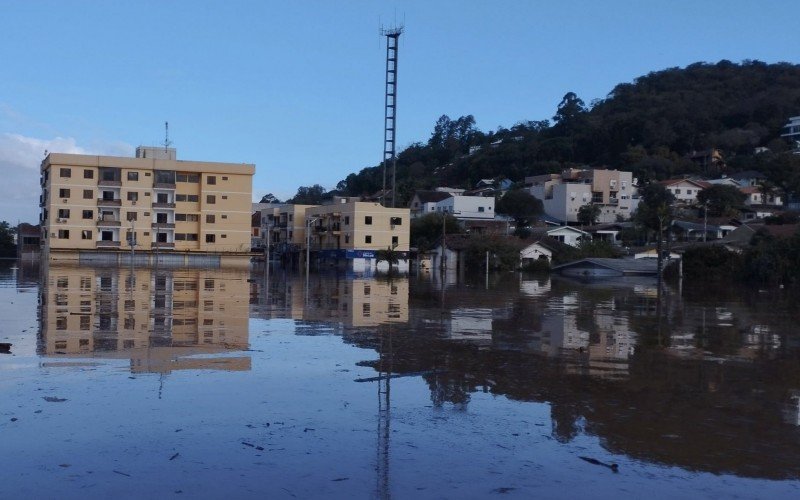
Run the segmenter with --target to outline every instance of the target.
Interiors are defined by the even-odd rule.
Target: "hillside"
[[[616,86],[604,99],[587,104],[570,91],[558,105],[552,120],[527,121],[486,133],[478,129],[471,115],[454,120],[442,115],[427,142],[416,143],[399,153],[397,166],[398,204],[406,203],[416,190],[442,185],[470,188],[481,178],[505,177],[519,183],[526,176],[559,171],[571,165],[588,165],[631,170],[641,181],[657,180],[685,174],[719,174],[705,171],[686,157],[694,151],[718,148],[723,152],[728,172],[760,167],[779,186],[791,190],[800,190],[800,163],[779,153],[788,150],[788,143],[778,136],[789,116],[800,114],[800,65],[784,63],[768,64],[757,61],[745,61],[740,64],[720,60],[717,64],[696,63],[683,68],[672,68],[655,72]],[[381,189],[382,167],[374,166],[349,175],[338,184],[335,192],[352,196],[372,194]],[[772,154],[754,156],[755,147],[769,147]]]

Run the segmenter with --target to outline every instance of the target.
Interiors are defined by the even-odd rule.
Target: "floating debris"
[[[580,456],[579,458],[589,463],[606,467],[610,469],[614,472],[618,472],[618,468],[619,468],[618,464],[614,463],[606,463],[596,459],[588,457]]]

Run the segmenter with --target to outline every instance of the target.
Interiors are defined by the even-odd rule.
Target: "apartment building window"
[[[207,176],[207,184],[212,185],[216,185],[216,176]]]
[[[399,243],[399,237],[397,236],[392,236],[392,243],[393,247],[398,245]]]
[[[206,234],[205,237],[205,242],[208,243],[215,243],[215,235],[213,234]]]
[[[84,240],[91,240],[92,238],[92,231],[88,230],[82,230],[81,235],[81,239]]]
[[[402,218],[400,217],[391,217],[390,219],[390,223],[393,227],[394,226],[402,225]]]
[[[221,234],[221,238],[223,238],[223,239],[227,238],[227,235],[225,234]]]
[[[675,194],[677,195],[681,194],[681,189],[677,188],[679,189],[675,189]]]
[[[71,169],[69,168],[60,168],[60,177],[65,178],[70,178],[71,176]]]
[[[69,230],[58,230],[58,238],[61,239],[69,239]]]
[[[137,172],[128,172],[127,175],[127,180],[130,181],[138,181],[139,179],[139,173]]]
[[[82,213],[82,218],[85,219],[93,219],[93,210],[83,210]]]
[[[92,199],[94,195],[93,194],[93,190],[83,190],[83,199]]]
[[[215,223],[215,215],[211,214],[207,214],[206,217],[206,223],[212,224]]]
[[[227,176],[223,176],[222,179],[223,181],[227,181],[228,179],[228,177]]]
[[[130,201],[134,202],[138,201],[138,192],[134,191],[129,191],[127,194],[127,200]]]
[[[84,179],[94,179],[93,170],[84,169],[83,174]]]
[[[372,216],[365,216],[365,217],[364,221],[365,225],[371,225],[372,223]]]
[[[70,189],[61,188],[60,190],[59,188],[59,198],[69,198],[70,196]]]
[[[350,223],[350,218],[349,216],[345,216],[344,219],[344,223],[345,225],[349,225]]]
[[[138,213],[136,212],[127,212],[126,217],[127,217],[127,221],[134,221],[138,220]]]
[[[199,200],[199,196],[197,195],[191,195],[177,194],[176,197],[176,201],[179,202],[198,202]]]
[[[209,204],[215,204],[216,202],[216,196],[214,195],[207,195],[206,202]]]
[[[345,235],[345,243],[348,244],[349,244],[350,240],[350,236],[349,235]]]
[[[59,209],[58,212],[58,218],[62,219],[66,219],[70,217],[70,209]]]
[[[221,217],[223,219],[227,219],[228,217],[226,214],[222,214]]]
[[[177,182],[192,183],[199,183],[199,174],[181,173],[177,173],[176,178]]]
[[[222,199],[225,200],[229,199],[228,198],[228,196],[226,195],[222,195]]]
[[[156,203],[169,203],[169,197],[167,193],[157,193],[156,198]]]
[[[483,213],[485,211],[484,207],[480,206],[482,207],[478,207],[478,211],[479,213]]]
[[[367,244],[371,244],[372,242],[372,236],[370,235],[365,235],[365,243]]]
[[[194,233],[187,233],[186,236],[186,240],[195,242],[198,241],[198,234]]]

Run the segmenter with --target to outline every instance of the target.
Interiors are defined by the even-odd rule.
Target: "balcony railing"
[[[155,188],[153,189],[169,189],[173,190],[177,188],[176,187],[175,183],[154,183],[153,187]]]
[[[106,199],[101,198],[97,199],[97,205],[102,207],[103,206],[121,206],[121,199]]]
[[[152,204],[152,208],[173,209],[175,208],[175,203],[165,202],[153,202]]]
[[[173,223],[154,222],[150,225],[154,229],[173,229],[175,228],[175,224]]]
[[[114,217],[105,216],[97,219],[97,227],[120,227],[122,222]]]
[[[166,249],[173,249],[176,247],[175,246],[174,242],[152,242],[151,244],[151,248]]]
[[[121,242],[119,241],[113,241],[101,240],[96,242],[96,246],[99,248],[117,248],[121,246]]]
[[[102,179],[98,180],[98,186],[103,187],[121,187],[122,183],[118,180],[105,180]]]

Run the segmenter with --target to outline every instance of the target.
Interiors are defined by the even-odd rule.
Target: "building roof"
[[[565,230],[573,231],[579,233],[583,235],[590,235],[586,231],[570,226],[546,226],[544,227],[535,227],[531,229],[531,235],[535,237],[542,238],[550,234],[559,230]]]
[[[421,203],[435,203],[451,197],[452,197],[451,193],[447,192],[435,191],[418,191],[415,193],[415,197],[418,198]]]
[[[745,179],[752,179],[754,178],[759,179],[763,179],[767,177],[759,171],[751,170],[747,170],[733,174],[732,173],[729,177],[737,181]]]
[[[524,243],[523,250],[537,244],[555,253],[572,250],[572,247],[555,239],[550,237],[536,238],[531,238],[529,237],[521,241]]]
[[[606,268],[625,274],[652,275],[657,274],[657,262],[652,259],[625,259],[603,258],[587,258],[553,267],[554,271],[587,264],[594,266]]]
[[[674,185],[683,182],[687,182],[695,185],[701,188],[705,188],[709,186],[709,184],[702,181],[698,181],[690,179],[684,178],[678,179],[671,179],[659,181],[659,183],[666,187]]]

